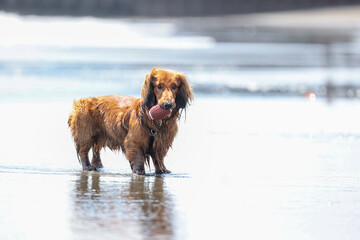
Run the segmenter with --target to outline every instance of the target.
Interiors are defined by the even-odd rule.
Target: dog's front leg
[[[145,167],[144,169],[145,157],[143,151],[144,146],[142,146],[141,142],[141,138],[136,137],[142,134],[136,132],[137,128],[133,128],[134,131],[135,129],[135,133],[128,133],[127,137],[126,138],[122,147],[123,152],[124,152],[126,157],[129,161],[132,170],[132,174],[145,175]]]
[[[132,172],[135,174],[141,175],[145,175],[145,170],[144,166],[145,160],[143,155],[141,151],[139,150],[137,150],[131,154],[128,158],[131,166]]]
[[[167,174],[172,172],[166,168],[164,164],[164,157],[160,156],[157,154],[152,154],[151,156],[153,160],[153,163],[155,167],[155,173],[158,174]]]

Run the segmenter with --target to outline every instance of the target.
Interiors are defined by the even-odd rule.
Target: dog
[[[84,171],[88,171],[97,170],[103,166],[100,156],[101,149],[107,147],[113,150],[120,150],[124,153],[130,164],[133,174],[145,175],[145,164],[149,165],[150,156],[155,168],[155,174],[164,174],[172,172],[164,166],[164,159],[173,142],[178,130],[177,120],[180,119],[182,111],[193,101],[193,93],[191,84],[188,82],[184,74],[172,70],[156,69],[155,67],[146,75],[142,86],[140,98],[122,95],[110,95],[98,97],[88,97],[75,100],[73,105],[73,109],[69,116],[68,123],[76,148],[78,159],[81,164]],[[164,119],[155,121],[149,118],[149,110],[158,103],[163,108],[171,110],[171,115]],[[92,159],[90,164],[88,154],[92,148]]]

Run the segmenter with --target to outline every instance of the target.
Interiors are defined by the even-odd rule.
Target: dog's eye
[[[174,90],[178,89],[177,88],[177,85],[173,85],[172,88]]]
[[[157,87],[160,91],[162,89],[162,85],[160,84],[158,84]]]

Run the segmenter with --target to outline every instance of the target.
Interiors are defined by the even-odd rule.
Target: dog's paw
[[[138,170],[133,170],[133,172],[132,173],[136,175],[145,175],[145,170],[143,169],[136,169]]]
[[[165,168],[157,170],[154,172],[157,174],[167,174],[171,173],[171,171]]]
[[[92,163],[92,167],[96,169],[103,168],[103,166],[102,162],[94,162],[96,163]]]
[[[87,167],[83,167],[83,171],[97,171],[97,168],[93,166],[85,166]]]

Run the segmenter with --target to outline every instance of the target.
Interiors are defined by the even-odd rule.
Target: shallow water
[[[133,176],[123,155],[106,150],[103,154],[104,169],[100,172],[81,172],[66,121],[72,100],[40,102],[1,102],[0,110],[3,114],[1,127],[0,172],[1,195],[0,200],[0,233],[1,239],[171,239],[265,239],[359,239],[358,219],[360,212],[360,157],[360,116],[356,113],[360,106],[360,101],[336,101],[329,105],[325,102],[294,98],[242,98],[222,97],[216,98],[198,97],[180,123],[179,133],[165,161],[166,165],[174,173],[163,176],[156,176],[152,167],[145,176]]]

